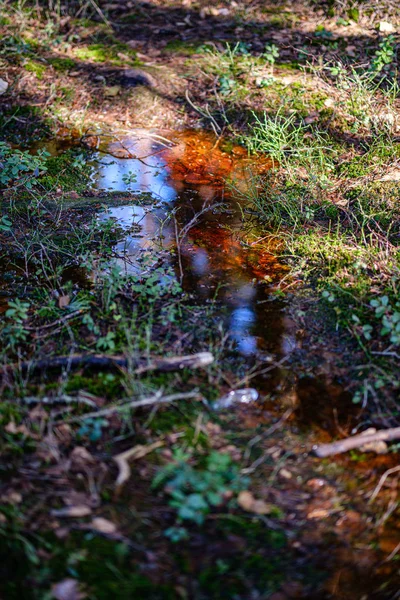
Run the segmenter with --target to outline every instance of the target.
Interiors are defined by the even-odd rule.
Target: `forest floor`
[[[7,599],[148,598],[286,600],[292,598],[399,599],[400,531],[398,445],[381,443],[329,458],[317,458],[314,447],[370,429],[399,426],[400,288],[399,255],[400,108],[396,66],[400,13],[390,2],[372,10],[341,3],[341,9],[312,7],[300,2],[159,2],[69,3],[51,11],[46,3],[0,2],[3,37],[0,42],[1,135],[0,294],[1,325],[0,434],[0,597]]]

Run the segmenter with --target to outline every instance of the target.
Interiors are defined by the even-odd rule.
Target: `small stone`
[[[156,87],[157,82],[154,77],[145,71],[141,69],[134,68],[132,69],[127,69],[124,71],[122,84],[127,87],[135,86],[140,85],[153,88]]]

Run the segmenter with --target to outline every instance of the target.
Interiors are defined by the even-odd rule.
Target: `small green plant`
[[[28,318],[28,312],[31,305],[27,302],[23,302],[17,298],[16,300],[12,300],[7,303],[9,307],[6,311],[5,316],[9,319],[9,323],[3,329],[2,333],[8,344],[11,348],[15,348],[20,343],[26,340],[28,333],[24,327],[24,323]]]
[[[36,178],[47,170],[45,160],[50,155],[46,150],[40,150],[37,156],[33,156],[28,152],[13,149],[8,143],[0,142],[0,186],[5,186],[20,184],[31,190]]]
[[[265,50],[262,56],[271,66],[275,64],[277,58],[279,58],[279,48],[274,44],[268,44],[265,46]]]
[[[174,541],[179,541],[185,534],[180,525],[184,522],[192,522],[202,526],[206,517],[213,508],[223,506],[232,494],[246,488],[248,481],[240,475],[238,466],[234,463],[229,455],[213,451],[202,460],[197,461],[195,465],[190,464],[191,455],[180,450],[174,452],[174,460],[158,472],[153,481],[152,488],[163,488],[170,498],[169,505],[176,510],[178,527],[171,528],[164,533]]]
[[[231,93],[233,90],[235,86],[235,80],[226,75],[224,75],[219,78],[219,91],[221,95],[225,96]]]
[[[379,44],[379,50],[376,51],[371,62],[371,67],[370,67],[373,72],[380,72],[387,68],[390,64],[394,62],[396,53],[396,41],[394,35],[390,35],[385,38]]]
[[[393,305],[389,300],[388,296],[384,295],[370,301],[370,306],[375,309],[375,316],[381,321],[382,327],[380,333],[383,337],[389,335],[391,343],[397,346],[400,344],[400,301],[398,301]]]
[[[116,334],[112,331],[108,331],[106,335],[102,337],[99,338],[96,345],[98,350],[107,352],[108,351],[114,351],[116,347],[115,338],[116,338]]]
[[[12,225],[12,223],[9,218],[5,215],[3,215],[0,220],[0,231],[7,232],[11,231]]]
[[[85,419],[79,430],[77,432],[77,436],[81,438],[86,438],[92,442],[96,442],[100,440],[103,434],[103,429],[108,428],[108,422],[106,419],[96,418],[88,419]]]
[[[123,175],[122,177],[122,181],[123,181],[125,185],[129,185],[136,182],[137,180],[137,174],[131,171],[127,172],[129,173]]]

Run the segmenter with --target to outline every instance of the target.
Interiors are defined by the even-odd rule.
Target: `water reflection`
[[[116,247],[121,267],[128,272],[135,272],[139,268],[138,259],[147,250],[155,247],[176,248],[176,253],[169,258],[178,278],[181,279],[181,267],[183,273],[182,284],[185,290],[205,300],[217,297],[229,308],[229,330],[241,353],[251,355],[270,342],[275,350],[282,333],[279,319],[272,324],[264,305],[258,304],[268,296],[266,285],[258,282],[266,275],[270,281],[278,280],[282,273],[282,268],[273,256],[260,247],[252,249],[244,245],[240,237],[243,221],[240,207],[226,196],[222,183],[232,168],[239,169],[234,159],[217,148],[214,140],[199,134],[190,134],[189,139],[179,138],[174,144],[166,145],[147,136],[130,137],[113,143],[105,150],[113,155],[99,155],[95,183],[100,189],[133,192],[151,194],[156,203],[155,207],[136,205],[111,208],[101,216],[102,220],[114,218],[127,234]]]

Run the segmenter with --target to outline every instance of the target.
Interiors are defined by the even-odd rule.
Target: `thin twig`
[[[162,391],[157,392],[154,396],[149,397],[138,400],[129,401],[124,403],[115,405],[101,410],[88,413],[84,415],[73,417],[64,422],[77,422],[88,419],[108,416],[115,413],[127,411],[127,409],[131,410],[147,406],[152,406],[155,404],[159,404],[170,403],[179,400],[186,399],[203,398],[197,390],[185,393],[178,393],[162,397]]]
[[[387,470],[381,477],[378,484],[377,485],[369,500],[369,503],[372,503],[376,498],[383,486],[388,476],[400,471],[400,465],[397,466]]]
[[[24,327],[25,330],[30,331],[35,331],[37,332],[51,328],[57,325],[61,325],[70,320],[74,318],[83,312],[82,309],[79,309],[62,317],[52,322],[52,323],[41,326],[33,327]]]

